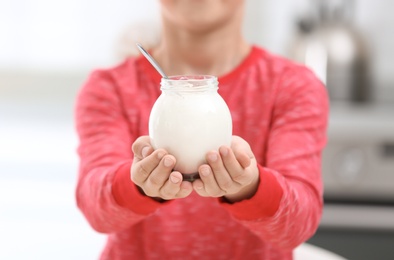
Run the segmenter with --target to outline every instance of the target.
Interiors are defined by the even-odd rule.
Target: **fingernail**
[[[176,184],[180,182],[181,181],[178,177],[171,175],[170,178],[171,181]]]
[[[204,167],[204,168],[201,169],[201,174],[206,177],[207,176],[210,174],[210,170],[209,169]]]
[[[158,159],[162,159],[164,157],[165,153],[161,151],[160,152],[159,151],[157,155]]]
[[[217,159],[217,155],[214,153],[213,153],[208,156],[208,157],[210,161],[215,162]]]
[[[142,150],[141,154],[142,152],[142,157],[145,158],[148,154],[150,148],[148,147],[150,146],[145,146]]]
[[[173,160],[167,157],[167,158],[164,159],[164,165],[167,167],[171,167],[173,164]]]
[[[220,148],[220,151],[221,155],[226,156],[228,153],[228,149],[224,147]]]

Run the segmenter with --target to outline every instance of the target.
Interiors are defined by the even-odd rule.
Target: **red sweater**
[[[161,203],[141,194],[130,179],[130,168],[132,161],[131,145],[137,137],[148,134],[149,112],[160,93],[160,77],[144,57],[130,58],[116,68],[95,71],[79,93],[76,110],[76,124],[80,140],[79,153],[81,161],[76,194],[78,206],[94,229],[108,234],[108,241],[102,254],[101,259],[287,259],[292,259],[292,250],[313,235],[318,226],[322,209],[321,152],[326,142],[326,129],[328,113],[328,100],[325,88],[310,71],[285,59],[273,55],[257,47],[253,47],[248,57],[232,72],[219,78],[219,92],[229,106],[233,120],[233,134],[241,136],[250,144],[259,164],[260,182],[257,193],[250,199],[231,204],[216,198],[203,198],[193,192],[189,197]]]

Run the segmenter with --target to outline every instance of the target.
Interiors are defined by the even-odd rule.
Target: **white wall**
[[[65,69],[76,69],[102,65],[110,63],[113,58],[115,40],[129,23],[153,17],[157,17],[157,0],[56,0],[15,0],[11,1],[5,0],[0,0],[0,68],[6,69],[13,68]]]

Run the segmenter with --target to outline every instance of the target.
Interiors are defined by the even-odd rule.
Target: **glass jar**
[[[220,146],[225,145],[230,146],[232,135],[232,118],[228,107],[223,99],[218,93],[218,81],[215,76],[201,75],[196,76],[174,76],[161,80],[161,89],[162,93],[156,101],[152,109],[149,120],[149,135],[151,139],[151,143],[154,149],[162,148],[166,150],[175,157],[177,161],[174,170],[178,171],[183,174],[185,180],[192,181],[199,177],[198,172],[198,167],[206,162],[205,157],[208,151],[213,150],[217,150]]]

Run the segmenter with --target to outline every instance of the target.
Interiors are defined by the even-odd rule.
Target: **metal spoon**
[[[138,43],[136,43],[137,46],[140,51],[148,60],[160,74],[163,78],[168,79],[167,75],[166,75],[162,69],[149,53]]]

